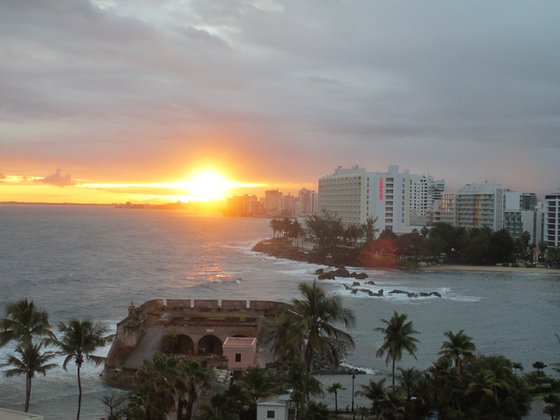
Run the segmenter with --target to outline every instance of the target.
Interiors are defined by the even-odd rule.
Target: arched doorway
[[[198,354],[206,354],[223,355],[222,343],[219,338],[213,335],[208,335],[201,338],[198,344]]]
[[[180,334],[176,335],[172,334],[168,334],[163,337],[160,347],[160,352],[167,354],[179,354],[188,355],[194,353],[194,343],[192,339],[188,336],[184,334]]]
[[[176,336],[175,341],[175,353],[180,354],[193,354],[194,352],[194,345],[193,341],[189,336],[182,334]]]

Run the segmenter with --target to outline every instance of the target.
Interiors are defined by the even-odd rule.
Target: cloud
[[[0,33],[4,63],[0,68],[0,96],[5,99],[0,110],[0,165],[15,157],[33,162],[57,158],[56,162],[131,174],[168,166],[170,161],[186,166],[188,156],[222,154],[237,162],[242,159],[263,177],[284,177],[278,181],[318,179],[333,167],[358,163],[372,170],[383,170],[392,161],[415,172],[428,166],[434,176],[474,182],[480,173],[489,178],[504,172],[511,166],[498,152],[506,149],[517,162],[525,156],[530,169],[551,180],[560,178],[560,166],[550,167],[547,157],[559,153],[560,123],[560,56],[555,54],[560,36],[560,3],[544,0],[538,7],[516,0],[449,2],[360,1],[188,0],[183,1],[123,0],[62,0],[55,2],[38,0],[31,2],[3,2],[0,8]],[[475,158],[487,145],[499,154],[486,161]]]
[[[62,175],[59,167],[55,173],[47,176],[43,178],[36,181],[37,182],[43,183],[60,187],[71,186],[75,184],[71,179],[71,175]]]

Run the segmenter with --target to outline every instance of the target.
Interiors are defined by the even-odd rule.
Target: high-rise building
[[[296,200],[296,210],[295,212],[297,217],[304,217],[311,216],[316,214],[317,208],[317,193],[304,188],[299,191],[298,196]]]
[[[545,194],[543,221],[543,241],[550,247],[558,248],[560,245],[560,193]]]
[[[501,185],[484,183],[485,184],[468,184],[461,188],[454,196],[454,212],[455,226],[469,228],[478,228],[487,227],[495,231],[499,230],[503,228],[504,206],[505,206],[504,195],[504,189]]]
[[[524,232],[528,232],[530,236],[530,243],[537,243],[538,234],[537,229],[538,226],[537,221],[538,217],[537,212],[537,197],[535,193],[520,192],[512,191],[506,191],[504,195],[505,199],[504,222],[504,227],[514,239],[520,238]]]
[[[435,181],[432,176],[412,174],[408,171],[399,172],[398,166],[392,164],[386,172],[368,172],[363,168],[356,166],[352,168],[337,168],[333,174],[327,175],[319,179],[318,210],[325,210],[336,213],[346,225],[365,223],[368,217],[377,218],[376,226],[382,230],[390,230],[396,233],[407,233],[415,229],[419,229],[430,221],[436,199],[440,197],[445,185],[442,180]]]

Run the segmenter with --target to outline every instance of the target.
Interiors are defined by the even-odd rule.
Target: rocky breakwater
[[[315,275],[317,275],[319,280],[335,280],[338,278],[352,278],[356,280],[349,284],[343,283],[343,287],[348,291],[355,295],[358,294],[365,294],[372,297],[380,297],[398,295],[405,295],[409,298],[413,298],[442,297],[441,293],[436,291],[426,292],[415,292],[398,289],[394,289],[386,293],[381,288],[376,291],[369,287],[362,287],[365,286],[375,286],[375,282],[371,280],[366,281],[361,284],[359,280],[367,279],[369,276],[363,272],[349,272],[344,266],[340,266],[335,269],[319,269],[315,271]]]

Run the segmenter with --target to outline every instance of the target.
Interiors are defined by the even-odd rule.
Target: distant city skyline
[[[390,164],[445,180],[447,189],[453,192],[466,183],[499,183],[509,189],[543,194],[560,190],[560,59],[556,53],[560,37],[560,3],[549,0],[531,4],[519,1],[469,2],[338,1],[214,0],[210,1],[100,0],[39,0],[31,2],[0,1],[0,30],[3,64],[0,69],[0,201],[102,203],[157,202],[195,196],[185,188],[194,171],[210,167],[224,178],[215,194],[227,187],[231,193],[261,194],[266,188],[295,193],[299,188],[317,189],[317,180],[339,167],[361,166],[373,171],[383,170]]]

